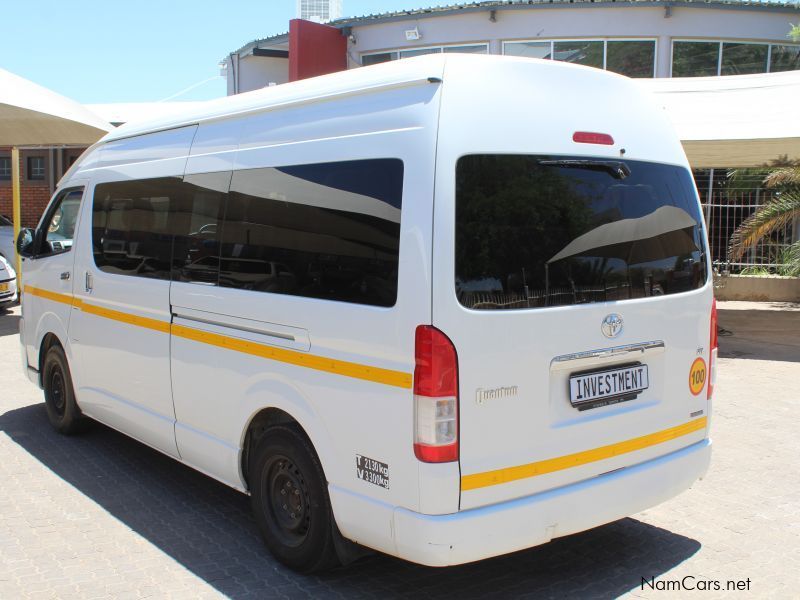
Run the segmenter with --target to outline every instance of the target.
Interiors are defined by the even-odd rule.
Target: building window
[[[604,69],[631,77],[642,78],[655,77],[655,55],[656,51],[655,40],[575,40],[504,42],[503,53],[507,55],[521,56],[544,59],[551,59]]]
[[[382,53],[366,55],[362,56],[362,66],[367,66],[380,63],[387,62],[398,59],[398,52],[385,52],[387,53]]]
[[[769,72],[778,72],[796,70],[800,70],[800,45],[771,45],[770,52],[770,59]]]
[[[602,69],[604,66],[604,41],[558,41],[553,43],[553,47],[552,58],[555,60],[588,66]]]
[[[0,181],[11,181],[11,161],[10,157],[0,157]]]
[[[503,54],[508,55],[519,56],[531,58],[548,59],[552,59],[552,42],[548,41],[544,42],[512,42],[504,43]]]
[[[606,69],[610,71],[634,78],[651,78],[655,76],[655,58],[656,50],[655,41],[645,40],[638,40],[614,41],[608,40],[606,46]]]
[[[672,77],[678,77],[716,76],[719,72],[720,42],[714,42],[683,41],[685,42],[673,42],[672,71]]]
[[[29,156],[27,159],[27,178],[31,181],[43,181],[45,178],[45,160],[43,156]]]
[[[488,54],[488,44],[475,44],[444,46],[440,46],[421,48],[415,48],[404,50],[395,50],[378,53],[362,55],[361,60],[362,66],[367,66],[404,58],[409,58],[428,54],[453,53]]]
[[[767,69],[769,46],[765,44],[739,43],[730,42],[723,42],[722,48],[721,75],[737,75],[742,74],[765,73]]]
[[[672,77],[689,77],[748,74],[796,70],[800,70],[800,45],[723,41],[703,41],[682,40],[673,42],[672,69]]]

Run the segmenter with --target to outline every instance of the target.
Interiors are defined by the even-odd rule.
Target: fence
[[[712,263],[719,272],[739,273],[746,270],[764,270],[780,273],[784,263],[782,258],[786,250],[800,232],[800,223],[789,224],[770,236],[765,237],[749,250],[737,261],[729,261],[728,252],[731,237],[739,225],[763,205],[775,197],[776,192],[758,187],[764,174],[744,175],[737,181],[732,182],[728,177],[728,169],[711,169],[694,172],[708,231]]]

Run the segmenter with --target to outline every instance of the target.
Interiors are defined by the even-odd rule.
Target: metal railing
[[[708,231],[711,259],[716,271],[724,273],[738,273],[751,271],[766,271],[779,274],[785,264],[782,260],[783,254],[800,233],[800,223],[788,224],[778,231],[762,239],[744,253],[738,261],[731,261],[728,254],[731,238],[738,227],[750,216],[766,203],[775,197],[776,192],[758,187],[756,182],[743,182],[737,186],[732,186],[725,178],[726,169],[711,169],[706,171],[694,172]]]

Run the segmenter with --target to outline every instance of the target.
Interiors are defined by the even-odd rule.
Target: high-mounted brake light
[[[718,325],[717,304],[716,299],[713,299],[711,308],[710,327],[710,342],[709,365],[709,376],[707,388],[707,395],[708,401],[712,399],[716,378],[716,366],[718,351]]]
[[[574,142],[581,143],[605,145],[614,145],[614,141],[611,135],[593,132],[575,132],[572,138]]]
[[[421,462],[440,463],[456,461],[459,455],[458,434],[458,367],[455,347],[448,337],[436,328],[426,325],[421,325],[416,328],[415,340],[414,402],[415,406],[414,453]]]

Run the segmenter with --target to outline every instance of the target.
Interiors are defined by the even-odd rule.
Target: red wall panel
[[[294,19],[290,21],[289,42],[289,82],[343,70],[347,69],[347,41],[338,28],[299,19]]]

